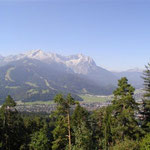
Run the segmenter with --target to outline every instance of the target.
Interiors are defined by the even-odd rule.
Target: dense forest
[[[121,78],[118,82],[118,88],[113,92],[114,98],[111,105],[99,109],[91,112],[87,111],[85,108],[81,107],[79,102],[74,99],[69,93],[68,96],[63,96],[61,93],[55,96],[54,100],[57,105],[56,109],[50,115],[36,114],[30,113],[30,114],[18,112],[15,108],[16,104],[12,97],[8,96],[0,109],[0,149],[5,150],[150,150],[150,64],[148,64],[145,69],[143,77],[144,83],[145,89],[144,87],[145,92],[143,96],[142,103],[136,103],[134,96],[134,89],[131,84],[129,84],[126,77]]]

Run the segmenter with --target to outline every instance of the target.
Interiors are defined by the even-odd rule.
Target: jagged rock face
[[[38,51],[32,51],[28,52],[25,56],[26,57],[34,59],[37,59],[44,62],[50,63],[54,62],[56,63],[60,63],[66,65],[68,68],[73,69],[71,70],[75,72],[73,73],[83,74],[87,74],[93,70],[97,68],[96,64],[93,59],[87,56],[85,56],[81,54],[74,55],[70,56],[63,56],[53,53],[46,53],[40,50],[36,50]]]
[[[64,62],[66,65],[67,66],[72,69],[75,73],[81,74],[85,74],[85,75],[89,73],[97,68],[96,64],[92,58],[85,56],[81,54],[77,55],[75,55],[68,57],[67,61]]]

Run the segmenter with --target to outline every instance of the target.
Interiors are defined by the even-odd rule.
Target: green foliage
[[[148,135],[144,135],[146,136],[141,140],[140,145],[140,150],[150,150],[150,134],[146,134]]]
[[[104,140],[105,138],[104,142],[105,140],[105,145],[104,146],[105,150],[108,150],[111,145],[112,141],[112,137],[111,126],[111,111],[112,113],[111,107],[108,106],[106,109],[104,119]]]
[[[75,104],[75,100],[74,99],[71,95],[72,94],[68,94],[66,98],[64,98],[62,94],[57,94],[55,98],[54,97],[54,102],[58,104],[58,108],[61,108],[62,106],[62,109],[66,109],[70,108],[70,105],[74,105]]]
[[[77,105],[72,115],[72,126],[77,126],[77,125],[82,123],[80,122],[84,122],[83,121],[87,123],[88,123],[89,113],[86,109],[80,106],[80,104],[77,104]]]
[[[113,126],[112,133],[115,139],[116,138],[120,138],[120,140],[124,140],[126,136],[127,137],[134,139],[140,138],[139,137],[141,132],[137,121],[135,117],[135,113],[138,112],[138,106],[133,97],[134,92],[134,88],[129,84],[128,85],[128,80],[124,77],[125,78],[121,78],[118,82],[118,87],[114,92],[114,100],[112,101],[113,105],[112,106],[112,113],[113,119],[112,124]]]
[[[73,145],[72,149],[75,150],[77,149],[82,150],[88,150],[92,149],[92,134],[89,122],[89,114],[86,109],[82,107],[78,104],[75,109],[72,115],[72,120],[70,121],[72,121],[71,125],[72,123],[73,137]]]
[[[107,108],[103,107],[99,109],[94,111],[91,115],[90,119],[91,121],[91,125],[92,135],[93,147],[94,145],[93,149],[102,149],[104,148],[104,144],[105,142],[104,137],[105,125],[104,121],[106,109]]]
[[[141,113],[143,116],[142,123],[142,127],[146,132],[150,132],[150,124],[149,126],[150,122],[150,65],[149,63],[146,67],[145,65],[146,69],[144,72],[144,77],[143,75],[144,83],[144,88],[145,86],[144,90],[145,92],[143,96],[143,102],[142,106]]]
[[[0,113],[2,120],[2,132],[1,136],[2,140],[2,146],[1,144],[2,149],[10,150],[11,149],[19,149],[19,148],[24,141],[22,134],[24,134],[25,130],[24,131],[24,126],[23,121],[19,114],[14,107],[15,107],[16,103],[14,101],[11,97],[12,96],[8,96],[5,101],[5,102],[2,107],[0,111],[2,113]]]
[[[0,135],[2,135],[3,127],[3,121],[0,115]],[[2,146],[2,136],[0,136],[0,149]]]
[[[118,144],[116,141],[116,145],[110,148],[112,150],[139,150],[139,143],[136,141],[130,139],[126,139],[125,137],[124,141],[120,142],[119,140]],[[144,149],[142,150],[146,150],[148,149]]]
[[[150,98],[150,64],[148,63],[149,64],[145,66],[145,69],[143,74],[144,76],[143,75],[145,89],[143,89],[147,92],[144,94],[144,98],[145,96],[149,101],[150,99],[147,98]]]
[[[85,122],[83,121],[84,122],[79,122],[81,123],[77,125],[79,126],[74,126],[73,128],[75,141],[74,145],[72,149],[75,150],[91,150],[91,145],[92,147],[91,143],[92,139],[92,135],[90,130],[87,126]]]
[[[31,135],[31,141],[29,145],[30,149],[33,150],[46,150],[50,149],[50,142],[47,136],[46,130],[44,129],[40,129],[40,131],[37,131]]]
[[[99,109],[91,112],[89,112],[84,108],[80,104],[74,100],[70,94],[64,96],[61,94],[56,95],[54,101],[56,104],[56,110],[49,116],[31,114],[31,113],[21,115],[15,108],[16,104],[14,100],[9,95],[6,99],[3,105],[0,109],[0,149],[5,150],[104,150],[139,150],[141,147],[141,150],[150,150],[150,135],[148,134],[139,142],[142,131],[143,126],[139,125],[137,120],[138,106],[133,97],[134,89],[128,82],[127,78],[123,78],[118,81],[118,88],[114,92],[114,98],[111,105]],[[147,126],[150,124],[148,121]]]
[[[69,147],[71,147],[71,132],[70,115],[71,107],[73,104],[74,106],[76,102],[75,101],[71,96],[69,93],[65,99],[62,94],[57,94],[54,100],[56,104],[57,102],[57,107],[55,113],[54,111],[54,116],[56,119],[55,128],[52,133],[53,133],[54,140],[53,143],[52,150],[59,150],[59,149],[63,150],[67,148],[69,144]]]
[[[58,116],[60,117],[56,119],[58,120],[55,122],[55,128],[52,132],[54,140],[52,143],[53,144],[52,147],[53,150],[56,150],[63,149],[61,150],[65,149],[66,145],[68,145],[68,140],[67,136],[68,134],[67,127],[66,118],[62,116]]]
[[[2,108],[11,107],[15,107],[16,105],[15,101],[13,99],[10,95],[8,95],[2,107]]]

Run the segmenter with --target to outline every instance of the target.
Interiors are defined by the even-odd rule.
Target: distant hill
[[[143,83],[144,83],[142,78],[143,74],[143,71],[138,69],[131,69],[126,71],[120,72],[113,72],[115,76],[117,76],[119,78],[123,77],[127,77],[129,81],[129,83],[131,83],[134,87],[138,89],[143,88]]]

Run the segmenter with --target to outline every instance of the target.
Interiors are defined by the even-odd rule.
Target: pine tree
[[[140,129],[137,121],[135,118],[135,114],[138,110],[138,105],[135,101],[133,95],[135,90],[128,82],[127,78],[123,77],[118,82],[118,87],[114,92],[114,99],[112,102],[112,112],[113,120],[112,122],[113,126],[112,133],[115,137],[116,139],[124,141],[125,137],[133,139],[135,139],[139,137]]]
[[[141,110],[141,114],[143,115],[142,126],[142,127],[146,132],[150,132],[150,64],[146,65],[148,66],[145,66],[146,69],[143,74],[145,76],[141,77],[144,79],[144,90],[145,92],[143,96],[143,102]]]
[[[140,143],[140,150],[150,150],[150,133],[149,133],[145,135],[142,139]]]
[[[31,141],[29,145],[30,149],[35,150],[49,150],[50,148],[50,142],[47,135],[47,131],[43,128],[41,129],[39,130],[41,131],[37,131],[31,135]]]
[[[2,108],[6,108],[9,109],[10,107],[10,109],[15,107],[16,105],[16,103],[10,95],[9,94],[5,100],[4,104],[3,104]]]
[[[91,124],[92,136],[93,145],[93,149],[104,149],[105,137],[104,133],[105,129],[105,122],[104,122],[106,111],[106,107],[103,107],[99,109],[94,111],[93,112],[90,117]]]
[[[108,106],[105,111],[104,122],[104,136],[105,142],[104,146],[105,150],[109,150],[110,145],[111,147],[112,139],[111,124],[111,118],[112,112],[111,108],[112,110],[111,106]]]
[[[24,128],[23,120],[22,119],[19,114],[15,108],[16,104],[14,100],[10,97],[12,96],[8,96],[5,101],[0,110],[0,112],[2,120],[3,125],[2,136],[2,149],[8,150],[19,149],[19,148],[23,142]]]
[[[74,134],[75,140],[74,146],[72,146],[72,149],[75,150],[91,150],[91,145],[92,147],[91,143],[92,139],[92,135],[90,130],[87,126],[87,125],[85,121],[81,121],[79,125],[78,123],[78,125],[73,127]]]
[[[89,113],[85,108],[81,107],[80,103],[79,105],[78,103],[72,115],[72,126],[77,126],[77,125],[82,123],[80,122],[84,122],[83,121],[87,123],[88,125]]]
[[[88,111],[84,108],[79,105],[81,104],[78,104],[75,109],[72,116],[72,121],[73,137],[73,150],[77,150],[75,149],[82,150],[88,150],[92,149],[92,133],[90,129],[91,129],[89,121],[89,115]]]
[[[62,94],[58,94],[55,98],[54,100],[57,105],[56,112],[55,110],[54,115],[56,118],[55,129],[53,131],[53,135],[54,139],[52,148],[53,150],[57,150],[61,149],[62,150],[66,149],[67,146],[69,150],[73,149],[72,148],[71,140],[72,142],[71,135],[71,125],[70,121],[71,119],[70,115],[71,111],[71,106],[76,104],[75,100],[71,97],[70,93],[65,99]]]
[[[0,150],[2,147],[2,135],[1,137],[3,129],[3,124],[1,116],[0,117]]]
[[[118,143],[114,144],[116,145],[110,148],[112,150],[143,150],[139,148],[140,146],[139,145],[139,141],[136,141],[131,139],[125,138],[124,141],[118,141]],[[142,149],[145,150],[149,150],[147,149]]]

